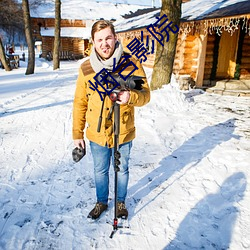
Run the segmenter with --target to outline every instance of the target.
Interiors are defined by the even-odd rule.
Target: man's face
[[[101,30],[97,32],[96,31],[94,35],[94,39],[93,43],[95,48],[97,52],[101,57],[101,58],[106,59],[110,58],[113,54],[115,49],[115,46],[117,39],[114,35],[109,27],[106,28]]]

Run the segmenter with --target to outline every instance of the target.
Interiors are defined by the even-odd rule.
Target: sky
[[[250,249],[250,187],[250,98],[210,94],[198,89],[180,90],[177,79],[173,77],[170,84],[151,92],[151,101],[145,106],[136,108],[135,116],[136,126],[136,138],[133,142],[130,161],[130,176],[126,204],[129,213],[128,220],[123,222],[123,228],[119,228],[112,240],[109,238],[114,217],[114,171],[110,168],[110,187],[109,208],[97,222],[90,222],[86,217],[95,204],[95,189],[93,171],[93,163],[88,141],[86,138],[86,155],[79,163],[74,163],[72,159],[73,144],[71,131],[72,125],[72,106],[78,69],[85,59],[78,61],[62,61],[60,69],[53,71],[53,64],[36,55],[35,74],[25,75],[27,62],[20,61],[20,67],[9,72],[0,69],[0,250],[49,250],[90,250],[94,249],[147,250],[171,250],[216,249],[243,250]],[[149,84],[153,70],[145,68]],[[16,53],[24,53],[16,48]]]

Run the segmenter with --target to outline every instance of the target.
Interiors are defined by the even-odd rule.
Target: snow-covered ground
[[[198,90],[182,92],[177,89],[174,79],[171,84],[152,92],[151,101],[148,105],[137,109],[136,114],[137,137],[134,141],[130,164],[130,177],[127,202],[129,212],[128,227],[119,229],[113,239],[108,238],[111,232],[114,217],[113,204],[113,172],[111,168],[110,198],[109,209],[98,222],[91,223],[85,218],[95,203],[95,193],[91,153],[87,143],[87,154],[78,164],[72,161],[71,153],[74,146],[71,139],[72,105],[76,79],[81,61],[61,62],[61,69],[53,72],[51,63],[37,58],[35,74],[25,76],[25,63],[21,61],[21,67],[8,72],[0,69],[0,249],[6,250],[29,249],[85,250],[94,249],[158,250],[193,249],[250,249],[250,194],[249,190],[250,176],[250,99],[208,94]],[[152,73],[147,69],[148,78]]]

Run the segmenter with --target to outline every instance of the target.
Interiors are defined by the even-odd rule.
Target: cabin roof
[[[88,27],[61,27],[61,31],[60,36],[63,37],[87,39],[89,39],[91,34],[91,29]],[[48,28],[41,28],[41,30],[40,31],[42,36],[45,36],[54,37],[54,34],[55,28],[50,27]]]
[[[191,21],[207,19],[216,18],[246,14],[250,13],[250,1],[248,0],[192,0],[182,5],[182,17],[181,17],[183,21]]]
[[[147,6],[128,4],[118,4],[107,2],[103,2],[99,3],[95,1],[87,0],[84,1],[80,0],[61,0],[61,19],[80,20],[95,20],[103,18],[108,20],[121,18],[121,16],[130,13],[135,12],[139,9],[146,9],[151,7]],[[50,0],[46,0],[44,3],[36,8],[31,8],[30,13],[31,17],[38,18],[55,18],[55,6],[54,2]]]
[[[196,21],[224,17],[233,16],[246,14],[250,14],[250,0],[192,0],[182,4],[182,12],[181,21],[183,22]],[[141,10],[137,11],[137,16],[135,12],[130,15],[126,15],[124,19],[117,20],[114,24],[117,32],[121,32],[144,28],[156,21],[155,17],[160,15],[160,8],[150,8],[144,12]]]

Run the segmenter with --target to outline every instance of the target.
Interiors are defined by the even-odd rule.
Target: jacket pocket
[[[120,133],[123,134],[128,132],[134,129],[134,109],[135,108],[126,106],[121,108],[120,123]]]

